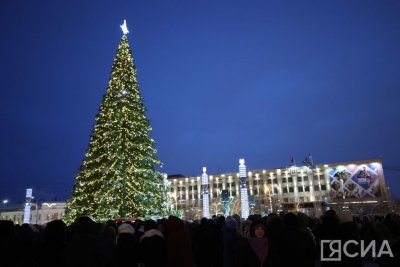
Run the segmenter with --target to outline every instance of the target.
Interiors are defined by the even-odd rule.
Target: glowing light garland
[[[27,189],[26,192],[26,201],[24,209],[23,219],[23,223],[29,224],[30,223],[31,207],[31,201],[33,197],[32,196],[32,189]],[[38,208],[36,205],[36,209]]]
[[[249,215],[249,209],[248,194],[246,180],[247,182],[246,166],[244,165],[245,161],[244,159],[239,159],[239,167],[240,187],[241,207],[241,214],[242,218],[247,219]]]
[[[203,167],[203,172],[201,181],[202,191],[203,209],[203,217],[208,218],[210,218],[209,206],[209,202],[208,185],[208,176],[206,172],[206,167]]]
[[[90,139],[88,148],[76,177],[71,197],[67,203],[65,220],[69,223],[79,216],[91,214],[96,220],[114,219],[119,217],[154,218],[166,216],[171,213],[170,208],[165,205],[167,193],[163,183],[163,176],[154,169],[162,164],[154,157],[157,152],[154,146],[155,142],[149,135],[151,128],[150,123],[145,114],[146,110],[143,101],[136,76],[136,69],[126,35],[128,31],[125,20],[121,28],[124,33],[117,50],[106,92],[102,101]]]

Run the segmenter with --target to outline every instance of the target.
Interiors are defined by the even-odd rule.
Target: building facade
[[[260,214],[265,215],[271,212],[290,211],[301,211],[313,216],[319,216],[327,209],[334,209],[340,212],[349,210],[354,214],[386,214],[389,210],[389,195],[384,177],[382,164],[380,160],[361,161],[323,164],[312,166],[291,166],[280,168],[247,171],[247,178],[248,198],[250,206],[250,214]],[[216,215],[227,215],[240,214],[241,206],[239,173],[224,173],[216,175],[208,175],[209,212],[211,216]],[[184,219],[199,219],[203,217],[202,182],[201,176],[193,177],[186,177],[182,175],[172,175],[167,178],[167,184],[170,188],[169,196],[171,205],[174,209],[182,211]],[[66,203],[42,203],[38,209],[36,204],[32,203],[30,223],[35,224],[44,224],[52,220],[62,219]],[[15,209],[0,210],[0,220],[11,220],[18,225],[23,223],[23,208]]]
[[[55,203],[43,203],[40,205],[31,202],[30,224],[44,224],[53,220],[62,219],[64,213],[66,202],[59,202]],[[23,207],[19,208],[12,208],[4,209],[0,211],[0,220],[10,220],[14,222],[14,224],[23,224],[23,218],[24,212]]]
[[[389,196],[384,177],[381,160],[361,161],[336,163],[311,166],[292,166],[280,168],[247,171],[247,183],[251,213],[266,214],[270,212],[289,211],[301,211],[317,217],[330,207],[339,211],[349,209],[356,214],[372,212],[376,213],[380,211],[387,212]],[[178,175],[168,177],[168,181],[171,188],[170,194],[171,202],[174,208],[182,211],[185,219],[196,219],[201,218],[202,211],[201,182],[201,177],[186,177]],[[240,186],[239,173],[225,173],[216,175],[208,175],[209,183],[210,211],[211,215],[226,214],[226,206],[222,202],[230,201],[229,214],[240,214]]]

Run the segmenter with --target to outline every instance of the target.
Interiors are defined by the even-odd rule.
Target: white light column
[[[24,209],[23,223],[29,224],[30,223],[31,207],[32,193],[32,189],[27,189],[26,192],[26,201]],[[37,207],[36,208],[37,210]]]
[[[210,218],[209,205],[209,201],[208,182],[208,176],[206,172],[206,167],[203,167],[203,172],[201,180],[202,193],[203,207],[203,217],[208,218]]]
[[[246,166],[244,165],[245,161],[244,159],[239,159],[239,167],[240,187],[241,207],[241,215],[243,219],[247,219],[249,215],[249,207],[248,194],[246,180],[247,182]]]
[[[163,183],[165,192],[166,202],[165,201],[164,205],[166,208],[170,208],[172,204],[171,201],[171,192],[169,186],[168,178],[168,174],[166,173],[162,173],[163,179]]]

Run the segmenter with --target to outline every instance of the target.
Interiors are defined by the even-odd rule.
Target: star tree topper
[[[120,26],[122,30],[124,35],[128,34],[129,32],[128,28],[127,27],[126,21],[124,18],[124,23],[121,25]]]

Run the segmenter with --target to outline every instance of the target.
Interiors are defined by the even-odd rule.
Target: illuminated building
[[[389,194],[385,181],[381,160],[367,160],[362,161],[322,164],[317,164],[311,169],[306,166],[291,166],[279,168],[255,170],[247,171],[247,178],[246,183],[248,191],[249,214],[260,214],[265,215],[270,212],[289,211],[301,211],[313,216],[319,216],[328,208],[332,208],[340,212],[349,210],[354,214],[384,214],[388,212]],[[232,201],[232,206],[229,214],[241,214],[240,183],[240,173],[226,173],[214,175],[207,175],[204,168],[202,177],[186,177],[182,175],[169,175],[167,181],[171,190],[170,195],[170,201],[174,208],[183,211],[185,219],[199,219],[203,217],[202,184],[207,184],[202,178],[208,177],[208,183],[207,189],[209,201],[209,210],[210,216],[223,214],[224,209],[221,196],[223,190],[227,190]],[[64,213],[65,203],[43,203],[36,212],[36,204],[31,202],[32,208],[30,218],[30,223],[42,224],[55,219],[61,219]],[[0,211],[0,220],[11,220],[15,223],[22,224],[23,212],[23,207],[16,209],[7,208]]]
[[[310,215],[321,215],[328,207],[341,211],[350,209],[354,214],[387,212],[389,196],[384,177],[381,160],[367,160],[363,161],[322,164],[318,164],[310,168],[306,166],[292,166],[270,169],[253,170],[247,172],[247,184],[250,208],[250,214],[266,214],[270,212],[289,211],[303,211]],[[201,177],[187,177],[180,175],[170,175],[168,179],[176,207],[184,212],[184,219],[197,219],[202,217],[201,184]],[[210,200],[209,208],[211,216],[224,213],[221,198],[222,190],[228,190],[230,197],[233,198],[231,214],[240,214],[241,207],[240,200],[240,181],[239,172],[208,175],[208,189]]]
[[[42,203],[40,206],[35,203],[31,202],[31,211],[29,217],[29,224],[44,224],[53,220],[62,219],[64,213],[66,202],[48,203]],[[17,224],[22,224],[24,215],[24,207],[16,208],[11,208],[5,208],[0,211],[0,220],[10,220]]]

